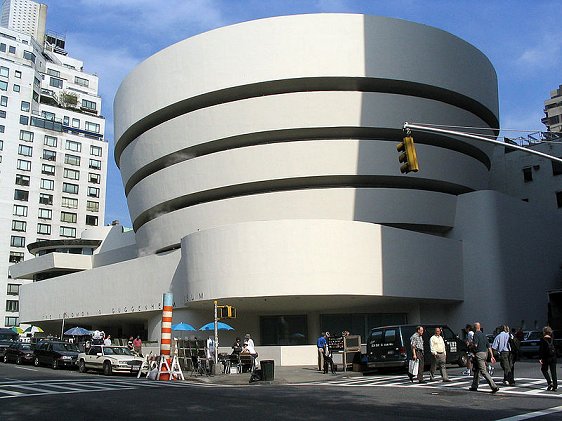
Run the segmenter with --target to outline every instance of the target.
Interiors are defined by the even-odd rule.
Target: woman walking
[[[553,330],[548,326],[543,327],[543,337],[540,342],[539,349],[539,361],[541,365],[541,370],[548,384],[547,390],[557,391],[557,380],[556,365],[557,361],[556,356],[556,350],[553,341]],[[550,369],[550,375],[548,374]]]

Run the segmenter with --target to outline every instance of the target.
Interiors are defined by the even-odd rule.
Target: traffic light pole
[[[411,124],[405,121],[403,128],[407,133],[412,130],[417,130],[425,132],[444,134],[468,138],[494,144],[508,148],[518,150],[554,161],[562,163],[562,158],[555,157],[535,150],[490,139],[485,137],[456,131],[421,125],[422,124]]]

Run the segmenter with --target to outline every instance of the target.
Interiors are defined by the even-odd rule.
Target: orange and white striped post
[[[170,367],[170,358],[172,335],[172,330],[173,300],[173,295],[171,292],[163,293],[163,306],[161,330],[160,358],[166,360],[167,364],[160,364],[162,371],[166,371],[166,366]],[[159,373],[158,380],[169,380],[170,372]]]

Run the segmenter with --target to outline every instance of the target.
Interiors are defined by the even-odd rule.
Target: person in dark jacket
[[[557,391],[557,383],[556,362],[557,364],[556,352],[553,341],[553,330],[548,326],[543,327],[543,337],[539,344],[539,361],[541,365],[541,371],[547,382],[547,390]],[[548,374],[550,369],[550,375]]]

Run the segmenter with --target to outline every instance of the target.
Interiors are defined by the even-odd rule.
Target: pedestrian
[[[520,345],[521,343],[516,334],[515,329],[512,329],[512,333],[510,338],[511,356],[511,371],[513,379],[515,378],[515,364],[518,360],[519,362],[520,350]]]
[[[410,340],[412,352],[412,358],[414,361],[418,361],[418,369],[417,378],[419,383],[425,383],[423,378],[424,362],[424,352],[423,335],[424,329],[422,326],[418,326],[415,333],[411,336]],[[414,379],[414,375],[408,373],[411,383]]]
[[[503,384],[506,385],[514,386],[515,384],[512,371],[512,359],[511,346],[510,342],[511,338],[509,331],[509,327],[506,325],[502,325],[499,334],[495,337],[492,345],[492,349],[499,353],[499,358],[503,373]]]
[[[137,336],[133,341],[133,346],[134,352],[135,352],[140,356],[142,356],[142,341],[140,338],[140,336]]]
[[[548,326],[543,327],[543,338],[541,338],[539,345],[539,361],[541,365],[541,371],[547,382],[547,391],[557,391],[557,382],[556,363],[557,365],[556,350],[554,345],[553,330]],[[548,374],[550,369],[550,375]]]
[[[133,340],[133,336],[130,336],[127,343],[127,347],[131,353],[134,349]]]
[[[318,364],[318,371],[323,371],[324,363],[324,354],[327,343],[326,338],[326,333],[322,332],[320,336],[317,340],[317,344]]]
[[[440,370],[441,376],[443,382],[448,382],[452,381],[448,377],[446,366],[446,349],[444,341],[441,335],[442,331],[440,327],[436,327],[434,335],[430,339],[430,349],[432,356],[431,366],[430,371],[430,380],[433,382],[436,368]]]
[[[106,335],[103,342],[104,346],[111,346],[111,337],[110,335]]]
[[[466,333],[465,342],[467,346],[467,355],[466,366],[467,370],[463,371],[462,375],[468,375],[468,376],[472,375],[472,370],[474,357],[473,348],[473,339],[474,333],[472,325],[467,324],[465,328]]]
[[[488,356],[490,355],[491,363],[494,364],[495,360],[488,340],[482,331],[479,322],[475,322],[473,326],[474,328],[473,345],[475,356],[475,361],[473,367],[474,372],[472,384],[469,390],[472,391],[477,391],[481,375],[485,378],[493,393],[496,393],[499,389],[486,369],[486,364]]]

